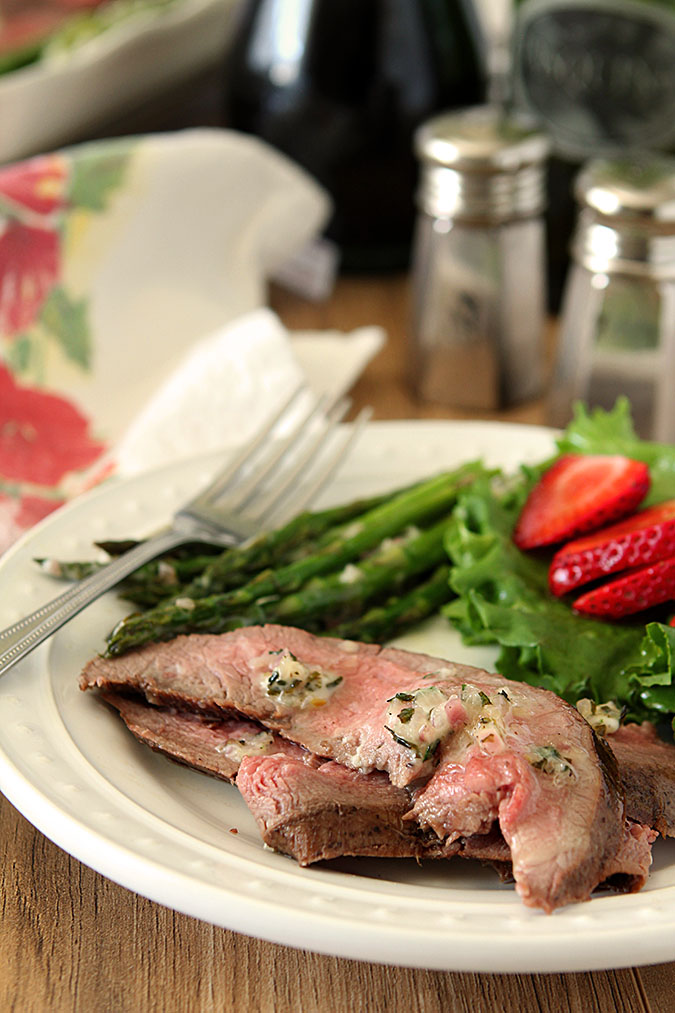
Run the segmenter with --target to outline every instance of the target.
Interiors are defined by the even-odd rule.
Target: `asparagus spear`
[[[445,558],[444,539],[447,523],[445,518],[428,529],[420,531],[414,529],[398,539],[386,541],[357,565],[349,564],[341,570],[316,576],[300,588],[287,595],[271,595],[251,601],[241,608],[232,607],[232,594],[213,595],[198,599],[180,598],[158,619],[156,610],[135,617],[118,625],[108,641],[108,655],[118,655],[149,641],[166,640],[180,633],[220,633],[245,625],[272,622],[301,626],[315,632],[327,631],[338,621],[356,620],[373,601],[390,598],[393,592],[408,585],[412,579],[436,567]]]
[[[165,555],[149,562],[140,567],[125,580],[124,584],[131,586],[137,585],[153,587],[159,585],[165,588],[164,596],[174,592],[177,586],[181,585],[203,571],[213,559],[213,554],[198,554],[183,558],[172,555]],[[108,564],[107,560],[64,561],[49,557],[35,559],[35,561],[47,575],[59,580],[68,581],[77,581],[98,572]]]
[[[313,552],[322,536],[332,538],[334,530],[379,507],[392,497],[410,489],[402,490],[355,501],[318,512],[307,511],[298,515],[281,528],[262,533],[254,539],[237,548],[226,550],[211,561],[200,575],[183,590],[188,597],[201,597],[215,593],[225,592],[242,583],[242,576],[257,573],[272,566],[291,562],[296,556],[304,556]]]
[[[434,614],[454,596],[449,584],[450,566],[444,562],[434,570],[428,578],[421,583],[416,583],[403,596],[392,596],[385,603],[373,605],[364,615],[347,619],[328,631],[332,636],[372,643],[380,643],[388,640],[410,627]]]
[[[312,552],[320,536],[378,506],[397,493],[389,493],[351,502],[321,511],[301,513],[281,528],[262,533],[244,545],[205,554],[206,549],[191,555],[178,550],[143,565],[118,586],[122,589],[120,596],[145,608],[153,607],[162,601],[179,593],[195,598],[228,590],[245,581],[246,577],[268,567],[289,562],[298,555]],[[52,558],[35,559],[45,573],[57,579],[76,581],[96,572],[108,564],[104,561],[63,561]],[[119,555],[137,543],[128,541],[97,543],[111,556]]]
[[[170,638],[202,621],[220,622],[219,617],[245,614],[252,604],[268,598],[276,598],[294,593],[315,577],[340,570],[380,544],[382,540],[397,534],[411,525],[446,515],[454,503],[459,489],[483,472],[481,464],[471,463],[422,483],[393,497],[365,514],[356,522],[341,527],[322,540],[317,551],[276,570],[266,569],[242,587],[230,592],[199,599],[186,595],[144,613],[130,616],[120,622],[108,638],[108,654],[119,654],[135,646],[155,640]],[[190,613],[187,617],[183,605],[187,600]]]

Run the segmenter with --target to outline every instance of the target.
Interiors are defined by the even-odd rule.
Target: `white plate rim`
[[[525,909],[513,892],[428,888],[318,868],[303,870],[279,856],[236,849],[234,837],[218,846],[164,822],[109,780],[104,759],[91,764],[63,724],[74,704],[64,696],[58,673],[58,659],[83,648],[82,616],[0,680],[0,708],[5,715],[0,731],[0,789],[32,824],[71,855],[116,882],[163,905],[223,927],[275,942],[336,956],[388,964],[445,970],[496,972],[556,972],[594,970],[675,960],[675,872],[670,863],[642,893],[628,896],[600,896],[548,916]],[[168,482],[176,483],[170,494],[177,504],[198,472],[210,473],[218,459],[211,455],[94,490],[40,523],[0,560],[0,626],[14,620],[1,591],[9,579],[17,592],[11,608],[23,610],[26,600],[35,606],[53,594],[53,585],[32,569],[31,555],[67,531],[90,537],[86,524],[103,534],[114,519],[118,525],[149,521],[142,501]],[[540,460],[552,445],[553,431],[518,423],[432,421],[372,422],[347,469],[368,474],[379,456],[390,461],[393,447],[405,453],[422,475],[443,466],[443,455],[450,447],[457,460],[473,457],[510,454],[510,467],[521,459]],[[133,829],[133,835],[111,825],[111,815]],[[136,507],[120,517],[120,503]]]

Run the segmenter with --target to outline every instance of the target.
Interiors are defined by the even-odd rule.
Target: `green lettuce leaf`
[[[601,701],[613,700],[627,707],[629,715],[637,720],[675,715],[675,629],[656,621],[647,624],[639,617],[619,623],[602,622],[575,614],[566,600],[557,599],[548,591],[549,552],[520,552],[510,536],[526,496],[550,460],[537,468],[523,468],[520,474],[507,480],[482,479],[461,494],[446,534],[446,548],[452,564],[450,581],[457,598],[444,607],[444,612],[468,644],[498,644],[501,648],[496,668],[507,677],[546,687],[574,704],[582,696]],[[558,442],[560,452],[593,453],[622,453],[648,462],[659,499],[675,497],[675,448],[640,441],[634,432],[627,404],[620,401],[612,412],[589,413],[579,406],[573,421]]]
[[[560,453],[611,454],[621,454],[646,463],[650,468],[651,486],[650,491],[644,502],[644,506],[675,497],[675,446],[641,440],[635,432],[631,416],[630,404],[627,398],[623,397],[618,399],[613,409],[609,412],[599,409],[589,412],[581,403],[575,406],[573,419],[557,443]]]

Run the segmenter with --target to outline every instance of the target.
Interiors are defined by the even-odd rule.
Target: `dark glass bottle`
[[[260,136],[306,168],[332,195],[335,211],[326,233],[339,247],[342,269],[349,271],[386,270],[407,266],[412,235],[417,167],[412,146],[413,130],[433,111],[475,104],[483,100],[485,87],[484,60],[480,31],[471,5],[462,0],[243,0],[227,60],[225,91],[225,122],[230,127]]]

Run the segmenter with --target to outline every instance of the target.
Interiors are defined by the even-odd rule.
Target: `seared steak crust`
[[[316,754],[361,772],[384,771],[396,788],[419,787],[406,821],[433,833],[448,847],[458,840],[489,832],[496,820],[510,851],[516,887],[527,904],[551,911],[557,906],[588,897],[617,853],[623,838],[623,803],[614,772],[587,722],[572,708],[547,691],[516,683],[474,668],[410,652],[317,637],[292,627],[248,627],[220,636],[196,635],[146,647],[116,659],[94,659],[83,671],[81,686],[142,692],[151,703],[176,703],[203,713],[244,715]],[[309,695],[312,684],[321,687],[317,696]]]
[[[127,697],[111,692],[103,692],[102,697],[117,710],[128,728],[137,739],[152,749],[186,766],[231,782],[235,779],[243,757],[247,755],[266,755],[281,752],[300,758],[305,764],[316,765],[319,761],[314,756],[292,743],[266,731],[260,724],[233,716],[216,718],[168,707],[151,706],[143,699]]]
[[[645,723],[641,725],[631,724],[623,726],[608,738],[607,742],[617,760],[625,799],[626,811],[632,818],[653,828],[663,836],[675,837],[675,746],[659,739],[653,725]]]

